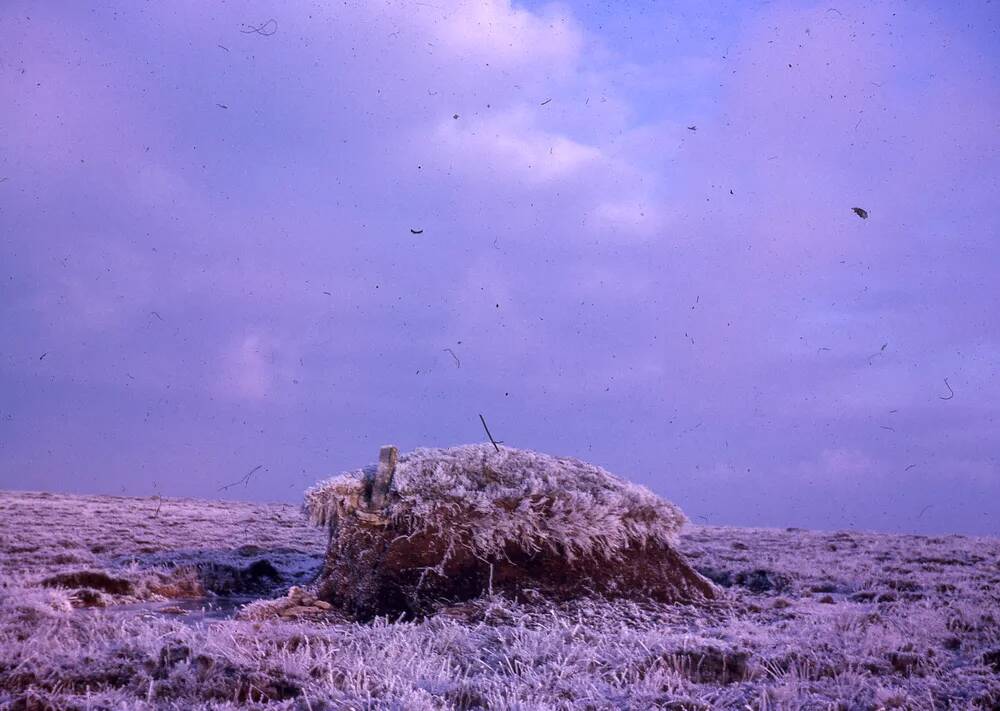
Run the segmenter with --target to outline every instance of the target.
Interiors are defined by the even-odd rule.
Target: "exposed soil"
[[[607,598],[648,599],[663,603],[694,602],[716,598],[716,587],[696,572],[676,551],[664,546],[643,548],[633,545],[613,559],[582,557],[571,560],[552,551],[530,553],[509,544],[502,558],[483,560],[462,549],[447,551],[438,540],[429,535],[403,536],[397,531],[360,525],[339,529],[331,545],[320,580],[320,596],[362,620],[377,616],[408,617],[427,615],[445,605],[470,600],[491,592],[505,594],[516,600],[536,599],[539,595],[556,601],[596,594]]]

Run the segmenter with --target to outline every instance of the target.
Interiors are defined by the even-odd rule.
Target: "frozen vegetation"
[[[306,509],[312,521],[331,530],[328,555],[315,592],[358,619],[404,614],[420,617],[436,613],[443,601],[462,602],[500,591],[514,600],[545,598],[563,600],[596,593],[607,598],[647,599],[671,603],[715,599],[716,587],[695,572],[673,547],[686,519],[678,508],[647,490],[578,459],[485,444],[444,448],[422,448],[399,456],[395,446],[382,447],[379,466],[349,472],[321,483],[306,492]]]
[[[672,543],[686,519],[678,508],[644,488],[621,479],[593,465],[574,459],[506,447],[496,452],[490,443],[441,449],[422,448],[402,455],[394,469],[392,496],[383,514],[389,519],[404,522],[417,533],[428,531],[450,549],[466,546],[477,556],[498,555],[514,544],[535,553],[544,550],[558,551],[569,558],[625,549],[629,544]],[[357,506],[365,484],[365,470],[359,470],[324,481],[306,492],[306,509],[314,523],[327,525]]]
[[[287,617],[259,614],[269,603],[253,603],[233,619],[226,611],[254,598],[282,598],[292,585],[307,589],[324,561],[326,535],[295,506],[0,492],[0,709],[132,708],[445,709],[456,708],[747,709],[999,708],[1000,696],[1000,541],[993,539],[687,526],[675,544],[694,566],[720,586],[721,598],[695,605],[672,605],[630,600],[512,601],[498,594],[451,606],[414,621],[349,622],[330,609]]]

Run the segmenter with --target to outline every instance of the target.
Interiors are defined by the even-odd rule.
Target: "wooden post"
[[[398,449],[392,445],[381,446],[378,467],[373,481],[370,510],[378,510],[384,508],[394,474],[397,461]]]

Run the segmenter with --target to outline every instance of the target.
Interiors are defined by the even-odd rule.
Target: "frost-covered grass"
[[[447,549],[466,547],[479,557],[499,556],[512,545],[531,553],[549,549],[570,560],[578,556],[599,556],[607,560],[631,545],[671,545],[686,519],[680,510],[646,488],[624,480],[596,466],[576,459],[505,447],[496,450],[490,443],[440,449],[422,448],[399,455],[388,503],[380,513],[409,534],[428,533]],[[368,471],[361,469],[321,482],[306,493],[306,509],[314,523],[326,526],[358,508]]]
[[[0,493],[0,708],[205,708],[254,707],[308,709],[569,708],[727,708],[738,709],[997,708],[1000,701],[1000,540],[985,539],[698,527],[685,530],[677,543],[692,563],[723,586],[725,599],[710,606],[666,606],[627,601],[515,604],[498,597],[455,606],[418,622],[345,623],[332,616],[307,621],[223,621],[191,625],[184,617],[150,614],[133,603],[216,589],[244,593],[243,585],[270,585],[245,571],[266,559],[281,577],[271,594],[302,581],[321,564],[326,535],[308,525],[296,507],[182,500],[157,500]],[[96,600],[69,589],[39,585],[59,574],[104,586]]]

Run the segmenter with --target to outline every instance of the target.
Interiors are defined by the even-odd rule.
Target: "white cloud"
[[[485,62],[507,67],[518,67],[541,64],[550,69],[564,69],[577,61],[583,44],[583,36],[575,21],[566,13],[553,6],[539,14],[521,8],[515,8],[507,0],[477,0],[458,3],[442,24],[429,28],[429,33],[443,43],[451,52],[466,58],[476,57]]]
[[[878,463],[866,453],[856,448],[841,447],[822,449],[814,460],[800,462],[797,468],[799,477],[815,483],[846,484],[856,485],[860,480],[871,478],[878,473]]]
[[[222,376],[219,384],[221,394],[239,399],[254,400],[262,400],[269,396],[275,384],[277,344],[270,339],[257,333],[249,333],[229,344],[222,358]]]
[[[610,229],[617,234],[624,233],[642,237],[651,237],[662,233],[666,222],[664,211],[657,205],[640,197],[627,197],[598,203],[590,213],[590,224],[593,229],[602,230]]]
[[[598,148],[580,143],[562,134],[544,130],[537,125],[537,117],[522,106],[488,118],[464,123],[452,120],[439,123],[436,130],[437,141],[455,158],[462,158],[455,163],[462,166],[466,173],[488,179],[502,174],[506,180],[542,183],[572,179],[605,159]]]

